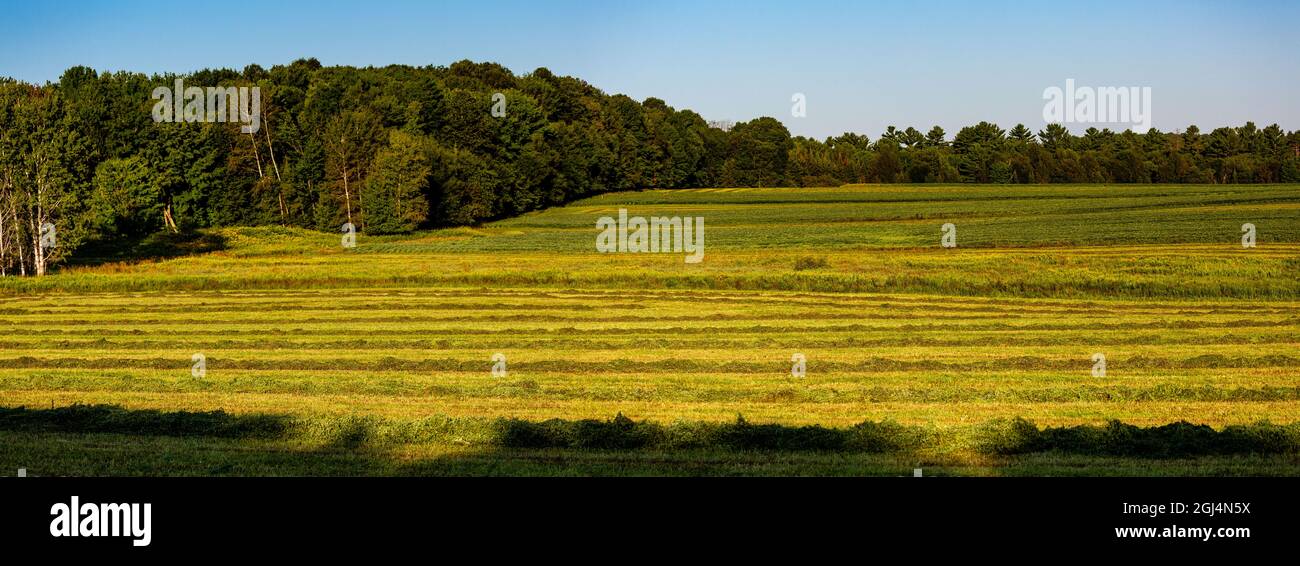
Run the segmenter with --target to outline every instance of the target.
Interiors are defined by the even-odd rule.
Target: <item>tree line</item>
[[[963,128],[951,138],[937,125],[926,132],[891,127],[876,140],[852,132],[822,140],[791,136],[784,124],[768,116],[721,128],[689,110],[676,110],[655,97],[637,101],[540,68],[520,77],[498,64],[461,61],[448,66],[324,67],[312,58],[283,66],[205,70],[183,76],[68,69],[56,83],[40,86],[0,78],[0,275],[42,274],[87,242],[139,238],[155,232],[235,225],[285,225],[337,232],[344,223],[370,234],[406,233],[424,227],[476,224],[605,192],[646,188],[835,186],[846,183],[1220,183],[1300,182],[1300,132],[1284,132],[1279,126],[1220,128],[1204,135],[1193,125],[1178,133],[1089,130],[1078,137],[1055,123],[1036,133],[1019,124],[1008,131],[986,122]],[[259,130],[248,134],[230,122],[155,122],[153,90],[179,79],[190,85],[260,88]]]

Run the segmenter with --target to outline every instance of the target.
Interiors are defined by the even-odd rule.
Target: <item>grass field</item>
[[[168,259],[81,262],[47,278],[0,278],[0,465],[35,475],[295,474],[907,474],[921,466],[930,474],[1298,475],[1300,463],[1300,186],[1086,186],[857,186],[822,189],[708,189],[610,194],[488,225],[382,237],[361,236],[356,249],[342,249],[338,236],[280,228],[234,228],[206,234],[215,249]],[[701,265],[684,264],[682,254],[598,254],[595,221],[621,208],[633,215],[704,216],[707,252]],[[957,226],[958,248],[940,248],[940,224]],[[1257,226],[1258,247],[1241,247],[1243,223]],[[506,376],[493,377],[491,356],[499,351],[509,360]],[[794,353],[807,356],[806,377],[790,375]],[[190,375],[196,352],[206,357],[206,375]],[[1106,356],[1106,375],[1093,377],[1094,353]]]

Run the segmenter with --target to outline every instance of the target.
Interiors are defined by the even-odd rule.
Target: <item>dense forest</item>
[[[520,77],[498,64],[461,61],[446,67],[323,68],[315,59],[265,69],[253,64],[242,70],[205,70],[181,77],[188,85],[260,87],[260,130],[248,134],[236,123],[158,123],[152,116],[154,87],[171,86],[177,77],[71,68],[55,84],[37,86],[0,78],[0,275],[42,274],[86,243],[216,226],[273,224],[337,231],[347,221],[366,234],[405,233],[422,227],[471,224],[553,205],[601,192],[633,189],[726,186],[834,186],[846,183],[1235,183],[1300,182],[1300,133],[1252,124],[1202,133],[1194,125],[1179,133],[1090,130],[1078,137],[1055,123],[1036,133],[1019,124],[1009,130],[984,122],[963,128],[950,138],[943,129],[890,128],[876,139],[852,133],[820,140],[792,136],[781,122],[767,116],[732,125],[711,123],[693,111],[674,109],[655,97],[640,102],[623,95],[608,95],[579,79],[555,75],[543,68]]]

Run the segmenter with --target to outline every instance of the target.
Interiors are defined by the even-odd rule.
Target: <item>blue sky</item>
[[[327,65],[446,64],[461,59],[498,61],[521,75],[541,66],[584,79],[607,92],[661,98],[676,107],[694,109],[709,119],[744,120],[767,114],[782,120],[795,134],[822,137],[852,130],[875,138],[887,125],[956,128],[982,120],[1042,127],[1043,90],[1073,77],[1080,86],[1151,86],[1154,127],[1172,131],[1194,122],[1203,129],[1252,121],[1300,130],[1300,1],[1263,0],[1209,1],[885,1],[877,2],[783,1],[559,1],[291,1],[0,1],[0,75],[32,82],[54,81],[70,65],[150,73],[260,64],[266,67],[312,56]],[[791,118],[791,96],[798,91],[807,97],[807,117]]]

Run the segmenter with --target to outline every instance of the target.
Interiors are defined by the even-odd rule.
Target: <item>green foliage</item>
[[[1300,158],[1289,158],[1284,161],[1280,176],[1280,180],[1285,183],[1300,183]]]
[[[446,67],[324,67],[312,58],[270,68],[209,69],[182,76],[106,73],[73,66],[54,84],[41,87],[10,81],[0,85],[0,174],[0,257],[0,273],[37,272],[67,259],[80,242],[138,235],[151,230],[275,224],[336,232],[345,221],[373,234],[407,233],[421,228],[477,224],[612,191],[711,187],[836,186],[851,183],[1300,183],[1300,136],[1274,125],[1259,129],[1253,123],[1203,134],[1193,125],[1182,133],[1089,131],[1077,136],[1056,123],[1035,134],[1020,123],[1007,131],[988,121],[960,129],[950,141],[942,128],[889,127],[875,143],[853,132],[819,141],[793,136],[776,118],[760,117],[725,129],[711,126],[696,112],[675,109],[655,97],[639,102],[623,95],[608,95],[577,78],[558,76],[543,67],[519,77],[497,63],[460,61]],[[262,131],[246,135],[236,123],[154,123],[150,117],[153,87],[171,87],[176,78],[201,86],[256,86],[262,89]],[[30,217],[38,213],[58,228],[62,245],[47,258],[33,255]],[[23,179],[39,179],[45,184],[40,191]]]
[[[47,88],[43,89],[19,83],[0,84],[0,276],[14,272],[44,275],[51,266],[67,259],[91,234],[92,215],[88,211],[88,205],[94,148],[80,126],[79,115],[71,111],[68,100],[59,91]]]
[[[781,185],[785,180],[786,166],[791,145],[789,132],[782,123],[772,118],[765,117],[735,125],[730,132],[730,151],[727,161],[730,165],[727,175],[731,179],[723,178],[723,183],[729,186],[754,187],[769,187]]]
[[[367,213],[371,220],[368,226],[370,232],[378,234],[410,232],[420,226],[428,218],[429,206],[425,196],[430,175],[430,164],[425,147],[427,143],[415,135],[398,130],[390,132],[388,145],[379,151],[368,179],[370,206]]]
[[[89,204],[95,227],[105,239],[120,236],[138,236],[162,229],[164,225],[161,190],[144,160],[138,157],[111,159],[100,163],[96,170],[93,185],[94,189]]]

